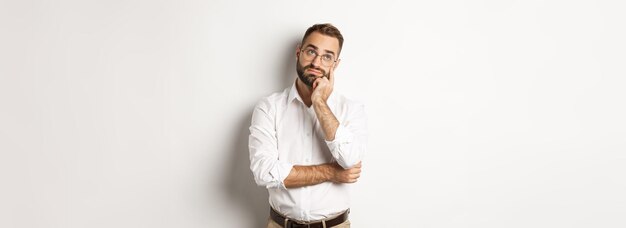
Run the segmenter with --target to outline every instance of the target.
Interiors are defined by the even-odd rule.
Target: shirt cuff
[[[270,170],[270,174],[273,178],[275,180],[272,184],[268,185],[267,184],[267,188],[276,188],[280,187],[284,189],[286,189],[285,184],[284,186],[284,181],[287,177],[291,171],[293,167],[293,165],[287,162],[278,160],[280,161],[277,161],[274,167]]]
[[[345,127],[341,125],[339,125],[335,133],[335,138],[331,141],[325,141],[333,157],[337,160],[344,160],[342,153],[345,148],[341,148],[347,146],[345,145],[351,144],[353,140],[353,134]]]

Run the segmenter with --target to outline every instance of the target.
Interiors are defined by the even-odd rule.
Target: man
[[[298,75],[295,82],[291,87],[262,99],[255,107],[250,128],[249,144],[251,167],[257,185],[265,186],[269,191],[270,215],[268,227],[351,227],[348,220],[349,208],[349,192],[350,184],[356,182],[361,173],[361,159],[366,149],[367,133],[364,106],[348,99],[333,92],[334,80],[334,71],[340,62],[339,57],[343,43],[343,37],[338,29],[330,24],[316,24],[309,28],[305,33],[301,43],[296,49],[296,71]]]

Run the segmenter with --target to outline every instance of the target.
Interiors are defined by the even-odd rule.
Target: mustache
[[[324,77],[326,76],[326,74],[325,70],[322,69],[317,67],[313,67],[313,66],[309,64],[309,65],[303,67],[303,70],[306,71],[307,69],[311,69],[316,70],[321,72]]]

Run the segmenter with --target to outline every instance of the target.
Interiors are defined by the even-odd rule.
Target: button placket
[[[313,151],[315,151],[315,146],[314,144],[316,136],[315,131],[317,122],[316,117],[314,114],[311,116],[310,125],[311,127],[309,132],[310,136],[309,138],[310,142],[311,154],[310,152],[307,156],[307,161],[310,165],[312,163]]]

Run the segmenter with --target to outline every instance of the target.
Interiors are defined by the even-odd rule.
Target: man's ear
[[[301,46],[299,43],[296,48],[296,57],[299,58],[299,55],[301,51],[299,50],[301,50]]]

